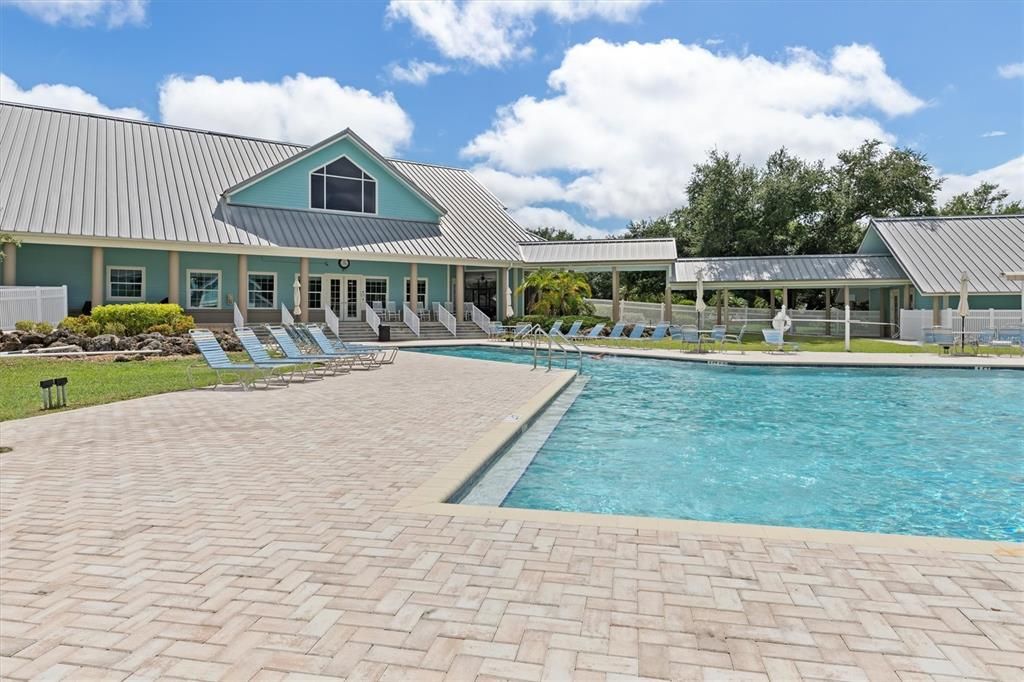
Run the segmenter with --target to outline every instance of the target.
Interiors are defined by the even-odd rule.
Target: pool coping
[[[909,550],[918,550],[1024,557],[1024,543],[1009,541],[875,533],[855,531],[677,519],[653,517],[485,506],[451,503],[447,501],[460,490],[490,461],[501,454],[576,377],[574,370],[552,370],[558,377],[482,435],[467,449],[445,464],[430,477],[393,506],[394,511],[477,519],[498,519],[583,526],[595,526],[623,529],[673,532],[683,534],[736,537]]]

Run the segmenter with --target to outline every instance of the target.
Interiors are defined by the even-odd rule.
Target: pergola
[[[782,305],[789,306],[789,289],[816,289],[825,291],[827,316],[831,308],[831,293],[834,288],[842,291],[844,305],[850,305],[850,288],[879,289],[882,293],[883,310],[886,309],[884,291],[889,290],[907,306],[911,300],[912,283],[895,259],[886,255],[845,254],[841,255],[818,255],[704,258],[682,259],[676,261],[671,288],[678,291],[692,291],[696,289],[698,273],[703,275],[704,289],[721,290],[725,294],[718,299],[728,299],[728,292],[739,290],[768,290],[771,310],[775,309],[775,289],[782,289]],[[718,315],[721,322],[721,304]]]
[[[618,322],[620,317],[619,272],[665,272],[665,291],[663,307],[665,319],[671,319],[672,288],[677,252],[674,238],[659,239],[619,239],[530,242],[519,243],[525,270],[550,269],[569,270],[579,272],[610,272],[612,280],[612,320]]]

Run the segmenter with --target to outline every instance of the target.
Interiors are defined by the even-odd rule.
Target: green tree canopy
[[[1018,201],[1006,202],[1009,192],[992,183],[984,182],[973,190],[955,195],[944,204],[940,211],[941,215],[984,215],[1017,214],[1024,213],[1024,202]]]
[[[572,232],[564,228],[546,227],[540,227],[538,228],[531,228],[530,232],[536,236],[539,240],[552,241],[573,241],[576,237]]]
[[[531,313],[549,316],[588,314],[590,310],[585,298],[592,296],[592,290],[585,275],[573,272],[542,269],[530,273],[518,288],[519,294],[529,288],[535,291],[537,298],[530,311]]]

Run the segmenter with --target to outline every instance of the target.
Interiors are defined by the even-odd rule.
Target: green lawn
[[[109,360],[41,359],[0,360],[0,421],[26,417],[42,414],[39,381],[57,377],[68,377],[68,404],[72,408],[106,403],[189,388],[185,366],[202,360],[199,356],[169,358],[153,358],[142,361],[116,363]],[[209,385],[213,383],[214,373],[204,368],[194,372],[198,385]]]
[[[909,344],[875,339],[853,338],[851,342],[851,352],[866,353],[938,353],[938,346]],[[825,337],[817,337],[787,336],[785,340],[799,343],[801,352],[844,352],[844,342],[843,338]],[[614,340],[605,339],[599,342],[584,342],[588,345],[599,345],[626,348],[653,348],[679,350],[681,346],[680,342],[668,339],[654,342],[624,339]],[[727,350],[735,350],[758,351],[766,349],[761,340],[745,334],[745,340],[741,347],[731,343],[726,346]]]

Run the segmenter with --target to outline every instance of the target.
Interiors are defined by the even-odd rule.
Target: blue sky
[[[785,3],[575,2],[489,3],[190,2],[90,1],[61,5],[4,0],[0,13],[0,98],[103,112],[307,143],[349,125],[388,154],[473,168],[527,226],[557,223],[583,234],[621,229],[630,219],[656,215],[684,202],[682,191],[693,165],[713,146],[757,162],[781,144],[806,157],[827,157],[869,135],[922,150],[948,178],[947,194],[993,178],[1024,199],[1024,3]],[[409,82],[410,65],[418,62],[432,74],[422,82]]]

